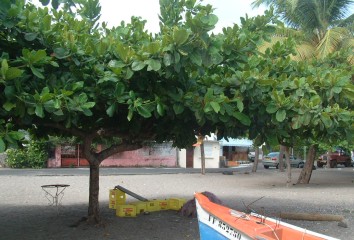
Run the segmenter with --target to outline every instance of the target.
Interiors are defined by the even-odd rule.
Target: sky
[[[159,32],[159,22],[158,15],[160,10],[159,7],[159,0],[100,0],[101,8],[101,21],[107,22],[109,27],[118,26],[123,19],[126,22],[130,22],[131,16],[139,16],[143,19],[147,20],[146,27],[149,31],[154,33]],[[253,0],[203,0],[202,4],[211,4],[215,9],[214,13],[218,16],[219,20],[213,33],[220,33],[223,27],[233,26],[234,23],[240,24],[240,17],[244,17],[247,13],[250,17],[263,14],[265,8],[263,7],[252,9],[251,4]]]

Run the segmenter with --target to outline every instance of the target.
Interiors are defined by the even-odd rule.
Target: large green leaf
[[[299,116],[295,117],[292,119],[292,128],[294,129],[298,129],[302,126],[301,121]]]
[[[94,107],[96,103],[94,102],[87,102],[83,104],[82,103],[82,108],[88,109]]]
[[[125,85],[123,83],[119,82],[116,84],[115,94],[116,96],[120,96],[124,94],[125,90]]]
[[[59,59],[63,59],[69,57],[70,55],[69,51],[63,48],[55,48],[54,51],[55,57]]]
[[[173,30],[173,38],[174,42],[178,45],[182,45],[183,44],[187,41],[189,37],[189,33],[185,28],[181,28],[175,27]]]
[[[153,42],[151,43],[147,46],[145,50],[149,53],[151,54],[155,54],[160,52],[161,44],[160,42]]]
[[[148,65],[147,71],[152,71],[150,70],[157,71],[161,69],[161,62],[159,60],[153,59],[149,59],[143,62]]]
[[[14,140],[18,141],[24,138],[25,137],[25,133],[24,132],[16,131],[10,131],[8,134],[9,137]]]
[[[322,113],[320,118],[321,118],[322,123],[324,124],[326,128],[330,128],[332,125],[332,121],[329,115],[330,114],[323,112],[325,113]]]
[[[234,112],[233,116],[237,119],[243,124],[247,126],[250,126],[251,125],[251,121],[249,117],[246,115],[240,112]]]
[[[44,114],[43,107],[42,105],[36,105],[35,109],[35,113],[38,117],[43,118],[44,118]]]
[[[237,107],[240,112],[242,112],[244,109],[244,105],[242,101],[243,100],[237,99],[236,98]]]
[[[217,113],[220,111],[220,107],[219,103],[215,102],[210,102],[210,104],[214,111]]]
[[[132,64],[132,70],[135,71],[139,71],[145,67],[146,65],[146,63],[139,61],[134,61]]]
[[[152,116],[151,113],[146,107],[142,106],[138,106],[137,109],[138,113],[145,118],[148,118]]]
[[[47,55],[45,50],[39,50],[37,51],[32,51],[29,56],[30,56],[29,59],[32,64],[42,61],[44,61],[46,59]]]
[[[3,59],[1,65],[1,74],[3,79],[7,78],[6,77],[6,74],[8,70],[9,66],[8,67],[8,63],[6,59]]]
[[[47,15],[43,18],[42,23],[43,29],[46,31],[50,30],[52,17],[49,15]]]
[[[276,114],[276,118],[278,122],[283,122],[285,120],[286,116],[286,111],[282,109],[279,109]]]
[[[118,55],[124,63],[129,63],[133,55],[133,51],[134,52],[129,46],[122,45],[124,44],[117,44],[115,50]]]
[[[6,86],[4,90],[5,95],[8,99],[12,99],[15,98],[16,91],[14,86]]]
[[[28,41],[32,41],[36,39],[38,35],[38,33],[26,33],[24,36],[24,38]]]
[[[266,108],[266,111],[271,114],[272,114],[278,111],[279,107],[274,103],[272,102],[268,104]]]
[[[200,54],[199,53],[195,53],[193,52],[190,56],[191,59],[193,63],[199,66],[203,65],[202,64],[202,58]]]
[[[176,115],[181,114],[184,110],[184,106],[182,104],[178,103],[177,103],[173,105],[173,109]]]
[[[7,111],[10,111],[17,106],[16,105],[16,104],[10,102],[6,102],[3,104],[3,108]]]
[[[19,77],[22,76],[22,75],[24,71],[17,68],[9,68],[7,72],[6,73],[6,80],[11,80]]]
[[[172,58],[171,54],[165,53],[164,56],[163,61],[165,66],[170,66],[172,63]]]
[[[129,109],[127,117],[128,122],[129,120],[130,122],[133,117],[133,113],[134,114],[133,110]]]
[[[214,26],[218,21],[218,17],[217,16],[213,14],[208,14],[210,15],[204,16],[205,17],[201,18],[202,22],[210,26]]]
[[[33,74],[39,78],[42,79],[46,78],[44,76],[40,71],[40,70],[32,66],[30,68]]]
[[[91,110],[89,109],[83,109],[83,112],[85,116],[92,116],[93,114]]]
[[[343,89],[343,93],[349,100],[354,101],[354,86],[352,85],[347,85],[346,88]]]
[[[164,106],[160,103],[158,103],[156,107],[157,111],[160,116],[163,116],[165,111]]]

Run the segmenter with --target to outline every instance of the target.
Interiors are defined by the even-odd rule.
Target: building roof
[[[232,146],[247,147],[251,147],[253,145],[253,141],[248,139],[236,139],[228,138],[228,140],[227,140],[223,138],[219,141],[221,146]]]

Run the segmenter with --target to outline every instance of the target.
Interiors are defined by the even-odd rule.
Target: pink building
[[[160,144],[154,144],[149,146],[145,146],[140,149],[132,151],[128,151],[116,154],[106,159],[101,163],[101,167],[177,167],[178,151],[176,148],[172,147],[172,143],[164,143]],[[47,167],[50,168],[73,167],[85,167],[89,166],[88,161],[83,157],[82,152],[79,145],[74,146],[70,145],[64,145],[60,146],[57,146],[55,150],[55,156],[48,160]]]

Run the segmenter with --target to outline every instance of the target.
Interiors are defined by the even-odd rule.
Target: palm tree
[[[275,11],[285,23],[287,27],[279,31],[273,41],[279,41],[290,36],[295,37],[298,43],[296,47],[297,54],[297,60],[303,60],[313,57],[322,58],[340,49],[350,47],[354,47],[354,14],[349,15],[350,8],[354,7],[354,0],[256,0],[252,3],[253,7],[258,7],[262,4],[273,7]],[[354,56],[348,60],[354,63]]]

